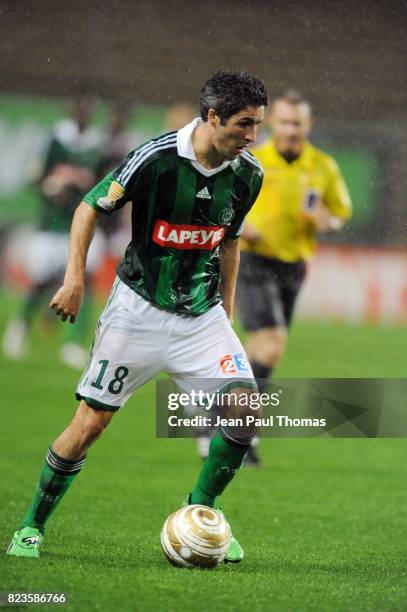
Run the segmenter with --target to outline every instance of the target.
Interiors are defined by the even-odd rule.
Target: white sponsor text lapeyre
[[[224,237],[225,231],[224,227],[220,226],[205,226],[178,224],[172,224],[162,220],[158,219],[155,224],[153,232],[153,240],[162,246],[180,249],[212,249],[218,245]]]

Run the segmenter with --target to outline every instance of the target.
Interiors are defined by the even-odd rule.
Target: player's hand
[[[56,315],[61,317],[62,321],[68,320],[70,323],[74,323],[77,315],[78,315],[82,302],[84,293],[84,284],[70,281],[64,281],[64,285],[58,290],[50,302],[49,307],[54,310]]]
[[[339,219],[331,214],[329,210],[322,203],[318,203],[313,209],[305,212],[304,216],[315,225],[317,231],[322,233],[338,229],[341,227],[341,223]]]

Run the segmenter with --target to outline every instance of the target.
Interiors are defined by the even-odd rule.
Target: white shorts
[[[252,371],[241,343],[231,326],[223,307],[219,304],[204,314],[196,317],[169,313],[154,306],[133,291],[117,277],[107,304],[99,320],[87,367],[82,376],[77,389],[77,397],[84,399],[92,407],[115,412],[126,402],[136,389],[163,370],[187,393],[197,388],[197,378],[199,382],[198,388],[211,393],[226,387],[237,387],[241,382],[245,387],[256,388]]]

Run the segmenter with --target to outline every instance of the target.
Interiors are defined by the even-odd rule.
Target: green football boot
[[[40,556],[39,549],[43,536],[41,532],[36,527],[26,526],[20,530],[16,531],[10,544],[7,550],[8,555],[24,557],[37,558]]]
[[[244,551],[242,547],[236,538],[235,538],[231,532],[231,537],[229,547],[224,560],[225,563],[229,562],[232,563],[238,563],[242,561],[244,557]],[[217,512],[224,516],[222,509],[218,507],[219,508],[215,508]]]
[[[231,534],[230,544],[224,560],[225,563],[229,562],[232,563],[238,563],[242,561],[244,557],[244,551],[237,539]],[[191,505],[190,499],[191,495],[189,494],[184,501],[183,506]],[[215,507],[215,510],[224,516],[222,509],[218,507]]]

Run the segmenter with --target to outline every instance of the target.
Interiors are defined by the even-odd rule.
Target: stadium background
[[[0,98],[0,335],[27,281],[11,241],[35,222],[38,199],[29,181],[29,167],[55,120],[66,115],[72,97],[86,90],[98,97],[96,121],[105,126],[110,102],[131,105],[129,129],[137,143],[162,131],[167,106],[183,100],[196,105],[202,82],[220,67],[248,69],[264,80],[271,95],[287,87],[299,88],[311,101],[316,121],[311,140],[335,156],[347,180],[355,208],[354,217],[345,230],[325,240],[310,268],[287,354],[277,373],[282,376],[406,377],[407,266],[406,247],[407,86],[406,82],[405,1],[328,3],[318,0],[312,3],[212,0],[202,3],[153,0],[140,2],[48,1],[3,1],[0,8],[2,94]],[[260,473],[243,473],[226,498],[232,522],[242,525],[251,559],[246,566],[212,577],[180,574],[165,566],[156,545],[160,521],[177,506],[198,465],[191,441],[165,442],[153,438],[154,385],[150,384],[133,399],[103,441],[93,450],[89,468],[53,521],[52,536],[58,555],[47,554],[28,580],[20,563],[8,563],[0,588],[64,588],[73,593],[73,608],[174,609],[179,592],[196,599],[212,584],[215,588],[212,609],[242,609],[229,596],[237,592],[236,579],[254,609],[266,609],[272,596],[278,609],[345,608],[350,600],[354,609],[405,609],[407,599],[400,582],[405,574],[405,549],[394,533],[407,526],[400,513],[406,501],[402,476],[405,441],[285,440],[264,443],[265,467]],[[1,357],[3,433],[1,544],[3,548],[30,496],[44,448],[72,412],[72,390],[78,377],[55,361],[52,350],[58,341],[58,328],[48,338],[38,325],[31,354],[17,365]],[[101,544],[92,528],[105,529],[101,514],[110,511],[122,514],[114,541]],[[101,588],[93,575],[83,582],[80,568],[88,566],[104,580]],[[251,521],[251,496],[262,504],[257,517]],[[75,520],[92,504],[92,515],[78,525]],[[86,541],[95,546],[94,561],[86,550]],[[98,284],[102,294],[109,281],[107,277]],[[75,542],[65,547],[66,530]],[[33,435],[21,435],[21,425]],[[263,544],[255,546],[260,532]]]

